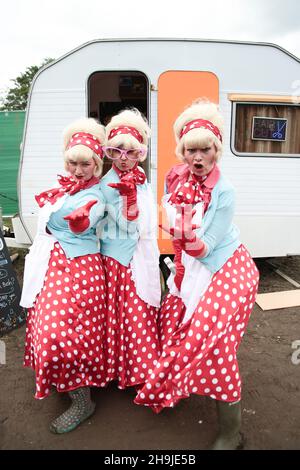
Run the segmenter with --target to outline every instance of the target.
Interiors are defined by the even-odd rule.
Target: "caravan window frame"
[[[278,102],[279,101],[258,100],[254,101],[250,100],[232,100],[231,126],[230,133],[230,149],[233,154],[238,157],[246,157],[269,158],[300,158],[300,153],[272,153],[262,152],[264,153],[256,152],[242,152],[238,151],[235,147],[236,125],[237,106],[242,104],[243,105],[285,106],[300,107],[299,102],[286,101]]]

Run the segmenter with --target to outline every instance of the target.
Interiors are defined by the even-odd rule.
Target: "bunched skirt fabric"
[[[107,319],[105,337],[105,352],[107,376],[110,381],[117,381],[120,390],[130,386],[136,386],[144,383],[148,374],[152,372],[157,362],[160,352],[160,346],[157,325],[158,308],[149,305],[138,296],[130,267],[126,267],[111,257],[103,256],[107,290]]]
[[[68,259],[57,241],[51,253],[49,264],[42,289],[36,299],[33,307],[28,309],[27,322],[24,365],[32,368],[36,375],[36,389],[35,398],[41,399],[49,395],[52,386],[56,387],[58,392],[70,391],[83,386],[91,386],[102,387],[107,384],[104,353],[104,333],[106,317],[105,296],[105,280],[101,257],[99,253]]]
[[[165,297],[160,311],[159,326],[161,341],[163,348],[161,357],[155,369],[135,399],[135,403],[150,406],[155,412],[159,412],[165,407],[172,407],[183,398],[188,398],[190,394],[205,395],[217,400],[228,402],[238,401],[241,397],[241,381],[237,358],[237,351],[247,325],[255,300],[259,278],[259,274],[255,264],[244,246],[240,246],[225,264],[213,277],[211,283],[199,302],[191,318],[185,323],[181,323],[185,313],[185,306],[180,298],[169,294]]]

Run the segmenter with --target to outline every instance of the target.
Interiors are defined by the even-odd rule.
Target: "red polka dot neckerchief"
[[[202,177],[198,177],[191,173],[190,173],[188,181],[180,183],[176,189],[172,194],[169,200],[170,203],[174,205],[183,204],[196,204],[199,202],[207,202],[210,192],[208,192],[203,184],[207,178],[208,175]]]
[[[66,176],[58,175],[58,179],[59,187],[50,189],[43,192],[35,196],[35,198],[39,206],[39,207],[43,207],[48,201],[53,205],[58,199],[66,194],[73,195],[82,190],[87,189],[99,183],[99,178],[93,176],[90,180],[86,181],[82,180],[76,180],[70,176]]]
[[[125,181],[132,182],[136,184],[144,184],[146,180],[146,176],[144,172],[138,167],[137,163],[132,169],[123,171],[118,169],[115,165],[116,164],[112,164],[114,169],[118,175],[121,181]]]

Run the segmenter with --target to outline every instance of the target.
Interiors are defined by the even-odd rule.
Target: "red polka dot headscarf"
[[[73,147],[77,145],[82,145],[88,147],[102,159],[103,158],[103,154],[102,145],[98,138],[89,133],[83,132],[78,132],[72,136],[66,150],[68,150]]]
[[[222,136],[220,131],[218,127],[216,126],[210,121],[203,119],[195,119],[185,124],[180,133],[180,139],[187,133],[192,130],[196,128],[203,128],[208,130],[212,132],[218,139],[222,144]]]
[[[108,140],[109,140],[118,135],[123,134],[130,134],[137,140],[141,143],[143,143],[143,138],[142,136],[136,128],[129,126],[118,126],[110,131],[108,138]]]

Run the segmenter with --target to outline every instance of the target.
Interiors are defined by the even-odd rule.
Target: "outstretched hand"
[[[107,185],[111,187],[111,188],[119,190],[121,196],[127,196],[132,193],[135,192],[136,192],[136,186],[134,182],[128,181],[121,181],[118,183],[110,183]]]
[[[168,228],[164,225],[159,225],[161,229],[165,231],[171,235],[174,240],[178,242],[183,250],[188,254],[194,257],[204,256],[206,252],[206,246],[204,242],[196,236],[194,231],[201,226],[192,223],[192,219],[196,211],[192,209],[192,205],[176,205],[176,212],[175,227]]]
[[[127,219],[131,221],[136,219],[139,213],[137,205],[137,189],[135,181],[125,181],[121,180],[119,183],[110,183],[108,184],[111,188],[119,190],[120,196],[124,199],[123,214]]]
[[[190,242],[196,238],[194,231],[201,226],[192,223],[192,219],[196,212],[191,205],[186,205],[182,206],[180,205],[176,205],[176,212],[175,227],[168,227],[162,224],[158,226],[163,230],[168,233],[176,240],[182,241],[183,243]]]
[[[87,229],[88,228],[90,223],[89,218],[90,211],[93,206],[97,203],[97,200],[92,200],[83,206],[76,209],[66,216],[65,215],[64,220],[67,220],[69,222],[69,226],[71,230],[75,233],[80,233]]]

